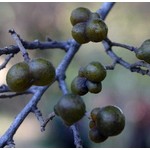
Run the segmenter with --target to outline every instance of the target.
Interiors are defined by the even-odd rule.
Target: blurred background
[[[104,148],[123,147],[121,148],[136,147],[150,147],[150,81],[148,76],[143,76],[139,74],[130,72],[121,66],[117,65],[114,71],[108,71],[106,79],[103,82],[103,88],[101,93],[97,94],[91,94],[89,93],[83,97],[88,111],[89,111],[98,106],[102,107],[108,105],[117,105],[122,109],[126,117],[126,124],[125,128],[121,134],[115,137],[111,137],[103,143],[97,144],[90,141],[88,137],[88,124],[89,120],[85,117],[78,123],[84,147],[92,147],[96,148],[100,147]],[[72,10],[78,7],[86,7],[93,11],[99,9],[102,3],[77,3],[66,2],[62,3],[0,3],[0,48],[15,44],[8,31],[9,29],[14,28],[19,35],[25,40],[30,41],[37,39],[44,41],[47,36],[58,41],[64,41],[72,38],[71,35],[71,30],[70,15]],[[150,10],[150,3],[117,3],[113,8],[106,19],[106,23],[109,29],[108,36],[112,41],[118,42],[138,47],[142,44],[143,41],[150,38],[150,22],[149,18]],[[25,120],[18,130],[14,137],[15,142],[17,147],[35,148],[54,147],[58,148],[63,147],[74,147],[72,132],[69,128],[65,126],[60,118],[56,117],[53,121],[48,124],[45,132],[41,133],[39,123],[34,116],[34,114],[30,114]],[[106,54],[101,43],[91,43],[83,45],[75,56],[67,71],[67,82],[69,89],[71,82],[76,75],[80,66],[84,66],[94,60],[100,61],[102,64],[107,65],[111,63],[111,59]],[[30,99],[32,95],[20,96],[10,99],[0,99],[0,135],[3,135],[16,116]],[[53,107],[58,101],[62,94],[56,82],[54,85],[49,88],[43,96],[38,106],[42,112],[44,117],[53,111]],[[38,57],[43,57],[50,60],[56,68],[66,53],[58,49],[49,50],[34,50],[29,52],[31,58]],[[128,62],[133,63],[137,61],[135,54],[124,49],[114,48],[114,50],[117,54]],[[21,55],[17,54],[9,63],[6,68],[0,71],[0,85],[6,83],[5,79],[8,69],[14,64],[23,60]],[[6,55],[0,56],[0,65],[4,60]]]

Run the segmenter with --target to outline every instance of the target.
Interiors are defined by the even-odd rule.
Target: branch
[[[105,41],[101,42],[103,43],[106,53],[112,58],[112,60],[116,62],[116,63],[121,65],[127,69],[128,69],[132,72],[136,72],[141,74],[144,75],[149,75],[150,77],[149,70],[150,69],[145,70],[141,68],[138,66],[133,65],[127,62],[118,56],[113,52],[111,47],[113,46],[108,43],[110,42]]]
[[[34,106],[38,103],[41,98],[43,94],[46,90],[48,87],[46,86],[44,87],[38,87],[38,88],[33,96],[29,102],[23,109],[16,117],[9,128],[8,129],[0,139],[0,147],[5,147],[3,146],[7,145],[8,142],[11,141],[11,140],[19,127],[23,121],[31,111],[33,106]]]
[[[75,124],[70,127],[72,129],[74,137],[74,143],[76,146],[76,148],[82,148],[83,146],[82,145],[82,141],[80,137],[79,130],[78,132],[77,124]]]
[[[108,14],[112,8],[114,6],[115,2],[105,2],[105,4],[104,2],[99,10],[97,10],[97,13],[99,13],[103,21],[104,20],[105,20]]]
[[[0,70],[4,69],[8,63],[11,59],[13,56],[14,58],[14,54],[9,54],[5,59],[5,60],[0,66]]]
[[[9,34],[10,32],[13,38],[17,44],[19,48],[22,53],[22,55],[24,58],[25,62],[29,62],[30,59],[28,54],[26,50],[22,44],[20,38],[18,34],[17,36],[17,32],[16,34],[15,30],[9,30]]]
[[[32,42],[25,41],[21,40],[23,45],[25,49],[32,50],[38,49],[42,50],[47,49],[52,49],[57,48],[61,49],[65,51],[67,51],[70,46],[70,40],[61,42],[56,41],[52,41],[40,42],[39,40],[35,40]],[[0,56],[4,54],[17,54],[19,51],[19,47],[17,46],[12,45],[7,47],[1,48],[0,49]]]

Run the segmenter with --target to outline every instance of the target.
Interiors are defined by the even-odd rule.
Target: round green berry
[[[89,40],[86,35],[85,31],[86,25],[86,23],[79,23],[75,25],[74,25],[72,29],[72,36],[74,39],[76,41],[80,44],[88,43],[89,41]]]
[[[18,63],[12,66],[9,70],[6,76],[6,81],[8,85],[8,86],[12,91],[17,92],[22,92],[28,89],[32,84],[32,78],[28,64],[24,62],[19,62],[21,63]]]
[[[94,61],[96,62],[92,62],[86,66],[85,71],[85,77],[90,81],[94,82],[98,82],[98,83],[102,81],[106,76],[106,71],[102,64],[98,62]]]
[[[63,119],[65,124],[69,126],[80,120],[84,115],[86,110],[86,107],[84,102],[82,98],[80,96],[70,93],[72,94],[67,94],[62,96],[56,105],[55,104],[54,110],[58,115],[59,116]]]
[[[105,24],[103,20],[99,19],[94,19],[90,20],[87,24],[86,29],[86,35],[89,40],[93,42],[100,42],[102,41],[107,37],[108,29],[107,25]]]
[[[120,134],[124,128],[125,124],[125,117],[121,109],[115,106],[108,106],[101,108],[97,114],[96,119],[96,125],[97,127],[102,133],[103,134],[107,136],[114,136]]]
[[[83,7],[79,7],[79,8],[74,9],[71,14],[70,20],[72,24],[73,25],[74,25],[81,22],[86,22],[88,20],[91,13],[92,12],[88,9]]]

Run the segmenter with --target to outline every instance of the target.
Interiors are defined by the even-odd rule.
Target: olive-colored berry
[[[102,86],[101,82],[98,83],[92,82],[88,80],[86,83],[86,87],[87,86],[89,92],[96,94],[100,92],[101,92],[102,88]]]
[[[73,25],[74,25],[81,22],[86,22],[89,18],[91,11],[89,9],[81,7],[74,9],[71,14],[70,20],[72,24]]]
[[[97,107],[93,109],[90,114],[91,115],[91,119],[94,121],[96,121],[98,112],[100,111],[100,107]]]
[[[137,49],[136,53],[136,57],[139,59],[143,60],[148,63],[150,63],[150,39],[149,39],[145,41],[144,41],[142,45]]]
[[[85,77],[89,80],[93,82],[98,82],[98,83],[102,81],[106,76],[106,71],[102,64],[98,62],[94,61],[95,62],[92,62],[86,66],[85,71]]]
[[[18,63],[12,66],[9,70],[6,76],[6,81],[10,89],[15,92],[22,92],[28,89],[32,84],[32,78],[30,72],[30,70],[28,64],[24,62],[19,62],[21,63]]]
[[[105,140],[109,137],[104,135],[96,128],[92,128],[91,130],[90,128],[89,135],[90,140],[96,143],[100,143],[105,141]]]
[[[38,58],[31,60],[29,63],[30,71],[32,75],[34,82],[33,84],[39,86],[44,86],[49,84],[53,82],[55,78],[55,69],[53,65],[49,61],[42,58]]]
[[[72,31],[72,37],[80,44],[88,43],[89,41],[89,40],[86,35],[85,31],[86,25],[86,23],[82,22],[84,23],[79,23],[73,26]]]
[[[55,113],[56,111],[58,115],[63,119],[65,124],[69,126],[80,120],[84,115],[86,110],[86,107],[84,102],[82,98],[80,96],[70,93],[72,94],[67,94],[62,96],[61,98],[55,106],[54,109],[55,107]]]
[[[77,77],[79,76],[75,77],[71,84],[71,89],[73,93],[81,96],[86,94],[87,92],[88,94],[88,89],[86,85],[86,78],[82,77]]]
[[[94,20],[90,20],[87,24],[86,29],[86,35],[90,41],[95,42],[100,42],[106,38],[107,37],[108,29],[108,28],[104,21],[100,19],[92,19]]]
[[[97,127],[102,133],[103,134],[107,136],[113,136],[117,135],[122,132],[123,128],[124,130],[125,122],[125,117],[121,109],[115,106],[108,106],[101,108],[97,114],[96,121],[96,125]]]

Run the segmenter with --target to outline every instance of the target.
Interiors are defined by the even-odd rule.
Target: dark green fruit
[[[98,83],[102,81],[106,76],[106,71],[104,67],[102,67],[104,66],[100,64],[102,63],[96,62],[92,62],[86,66],[85,71],[85,77],[89,80],[93,82],[98,82]]]
[[[89,40],[86,35],[85,31],[86,25],[86,23],[79,23],[75,25],[74,25],[72,29],[72,37],[80,44],[88,43],[89,41]]]
[[[137,58],[143,60],[148,63],[150,63],[150,39],[149,39],[145,41],[144,41],[142,45],[137,49],[136,56]]]
[[[92,19],[94,20],[90,20],[87,24],[86,29],[86,35],[89,39],[90,41],[95,42],[100,42],[106,38],[107,36],[108,30],[107,26],[104,22],[103,20],[99,19]]]
[[[33,84],[38,86],[42,86],[47,85],[53,82],[55,78],[55,69],[53,65],[48,61],[42,58],[36,58],[38,59],[34,59],[29,62],[30,71],[32,75],[34,82]]]
[[[86,84],[86,78],[82,77],[77,77],[79,76],[75,77],[71,84],[71,89],[73,93],[82,96],[80,95],[84,95],[89,92],[88,91]]]
[[[86,107],[84,102],[80,96],[73,94],[67,94],[61,97],[61,98],[55,106],[54,109],[55,107],[55,112],[64,120],[65,124],[70,126],[71,125],[80,120],[84,115],[86,110],[85,110],[86,108],[84,107]]]
[[[97,116],[96,121],[96,125],[97,127],[102,133],[103,134],[107,136],[113,136],[117,135],[122,132],[123,128],[124,130],[125,122],[125,117],[121,109],[115,106],[107,106],[102,108],[101,108],[98,113]]]
[[[98,112],[101,110],[99,109],[101,108],[97,107],[92,110],[90,116],[91,114],[91,119],[94,121],[96,121]]]
[[[96,143],[100,143],[105,141],[105,140],[109,137],[104,135],[96,128],[92,128],[89,132],[89,136],[90,140]]]
[[[28,89],[32,84],[32,79],[29,68],[28,64],[24,62],[19,62],[21,63],[18,63],[12,66],[9,70],[6,76],[6,81],[10,89],[15,92],[22,92]]]
[[[81,22],[85,22],[89,19],[90,13],[91,13],[89,9],[81,7],[74,9],[71,14],[70,20],[72,24],[73,25],[74,25]]]
[[[87,89],[88,87],[89,92],[96,94],[100,92],[101,92],[102,88],[102,85],[100,81],[100,83],[96,83],[89,81],[87,81],[86,83]]]

